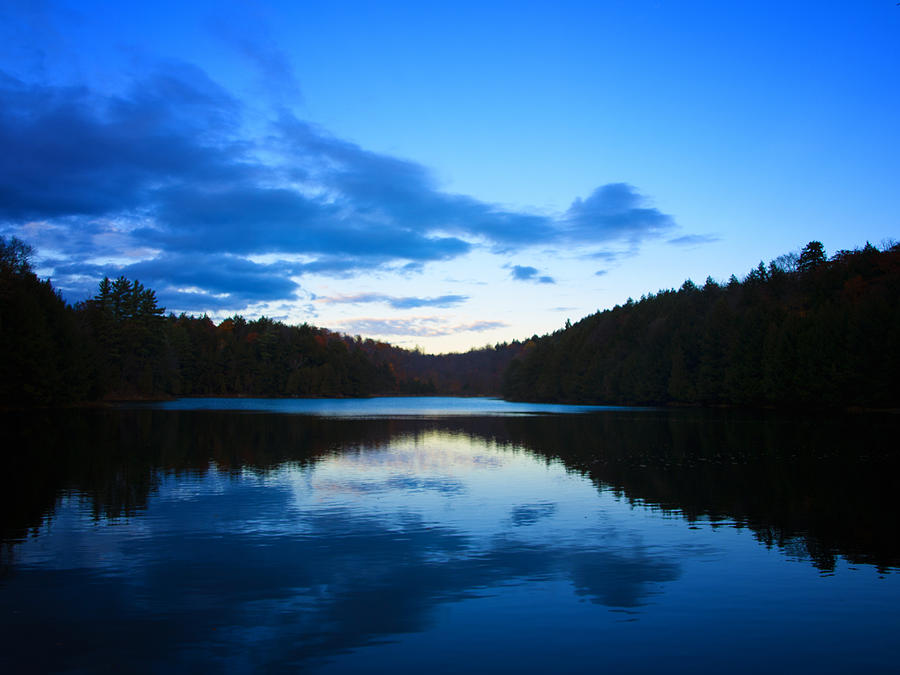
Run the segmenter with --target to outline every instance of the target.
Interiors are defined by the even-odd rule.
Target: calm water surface
[[[615,409],[509,404],[489,399],[428,398],[315,401],[197,399],[108,410],[45,412],[3,417],[4,480],[0,564],[0,672],[241,672],[272,670],[334,673],[379,671],[495,672],[900,671],[900,542],[897,535],[897,418],[877,415],[802,417],[758,413]]]
[[[629,410],[625,408],[516,402],[509,402],[494,398],[435,397],[377,397],[365,399],[270,399],[234,398],[186,398],[149,405],[154,408],[169,410],[202,410],[247,411],[362,418],[377,417],[403,417],[510,416],[549,413],[561,414],[580,413],[602,410]]]

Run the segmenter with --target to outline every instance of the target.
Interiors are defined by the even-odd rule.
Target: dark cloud
[[[669,239],[668,243],[679,246],[692,246],[713,243],[720,241],[720,237],[713,235],[695,235],[685,235]]]
[[[273,298],[294,297],[300,288],[298,284],[290,279],[291,267],[286,263],[261,264],[242,258],[226,254],[215,254],[203,260],[204,265],[197,265],[191,257],[181,254],[170,254],[124,266],[115,272],[129,278],[140,279],[146,285],[155,289],[160,302],[171,309],[184,310],[195,307],[207,310],[216,310],[268,301]]]
[[[290,158],[303,157],[310,175],[337,196],[336,204],[367,220],[397,225],[427,232],[447,232],[457,236],[479,239],[496,246],[521,246],[553,239],[558,233],[553,219],[532,214],[513,212],[464,196],[440,192],[432,175],[425,167],[416,163],[364,150],[355,144],[328,135],[309,124],[285,114],[278,125],[284,148]]]
[[[512,277],[517,280],[522,280],[524,281],[533,279],[537,275],[538,271],[536,268],[529,266],[524,266],[516,265],[512,267]]]
[[[387,304],[396,309],[408,309],[424,307],[433,307],[444,308],[458,305],[468,300],[468,296],[462,295],[446,295],[435,297],[400,297],[377,293],[365,293],[345,296],[334,296],[320,299],[321,302],[332,303],[360,304],[369,303],[382,303]]]
[[[130,279],[140,279],[144,285],[154,289],[161,305],[172,311],[218,311],[268,301],[273,298],[296,298],[301,286],[289,278],[296,273],[291,264],[282,262],[267,264],[256,263],[247,259],[227,254],[215,254],[204,259],[200,265],[189,255],[165,253],[153,258],[126,265],[100,264],[47,259],[43,264],[52,266],[57,274],[70,279],[86,276],[96,280],[105,276],[113,278],[123,275]],[[96,283],[70,285],[69,290],[78,291],[83,298],[96,292]]]
[[[646,199],[636,191],[634,187],[624,183],[612,183],[598,188],[586,199],[576,199],[564,216],[563,221],[568,227],[567,236],[574,241],[599,243],[611,241],[623,241],[635,246],[646,239],[655,238],[667,233],[676,227],[672,218],[656,209],[645,206]]]
[[[555,280],[549,276],[539,275],[539,271],[535,268],[530,266],[513,265],[511,274],[514,280],[523,281],[530,281],[545,284],[554,284]]]
[[[135,236],[149,244],[161,244],[170,249],[203,253],[226,251],[242,254],[277,253],[288,254],[296,252],[325,255],[342,254],[343,269],[373,267],[398,258],[425,261],[443,260],[460,256],[470,250],[470,244],[455,237],[427,236],[410,228],[390,224],[380,225],[370,216],[356,217],[353,211],[347,213],[339,206],[308,198],[294,190],[243,185],[203,192],[182,187],[161,193],[157,213],[163,225],[136,230]]]
[[[238,178],[240,151],[219,138],[200,145],[194,135],[215,130],[221,137],[230,127],[237,105],[197,69],[182,65],[151,77],[137,87],[130,98],[98,98],[84,88],[44,87],[29,85],[0,73],[0,160],[0,220],[17,221],[32,219],[51,219],[67,216],[140,215],[152,205],[152,187],[171,183],[188,184]]]
[[[202,307],[293,299],[297,286],[288,276],[314,273],[346,276],[361,270],[379,269],[407,274],[421,271],[425,263],[455,259],[481,245],[505,253],[533,246],[586,247],[620,241],[634,250],[643,240],[667,234],[674,226],[670,217],[644,205],[644,198],[629,184],[610,184],[577,201],[559,218],[510,210],[466,196],[441,191],[430,171],[418,163],[369,151],[285,113],[255,135],[248,134],[246,109],[193,65],[167,63],[118,94],[100,94],[85,87],[68,87],[29,83],[0,72],[0,229],[26,238],[25,226],[38,233],[36,244],[62,262],[51,273],[62,288],[76,288],[95,272],[97,259],[118,259],[117,272],[138,275],[180,307],[203,301]],[[225,35],[274,80],[290,84],[294,75],[282,54],[257,37],[248,41]],[[398,298],[394,307],[449,306],[457,296],[438,298]],[[527,266],[514,266],[514,278],[550,285],[555,280]],[[248,258],[261,256],[295,262],[260,266]]]

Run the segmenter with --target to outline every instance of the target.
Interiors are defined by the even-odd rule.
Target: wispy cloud
[[[342,295],[318,298],[319,302],[330,304],[352,304],[381,303],[386,304],[396,309],[409,309],[427,307],[445,308],[456,306],[467,301],[470,297],[463,295],[446,295],[435,297],[416,297],[412,296],[400,297],[377,293],[365,293],[350,295]]]
[[[501,321],[496,321],[483,320],[465,324],[460,324],[454,327],[453,332],[482,332],[505,327],[509,324]]]
[[[230,4],[220,6],[209,24],[213,33],[246,60],[257,71],[262,88],[276,104],[298,101],[301,97],[301,89],[293,66],[285,53],[278,47],[265,23],[257,13],[254,4]]]
[[[497,321],[477,321],[469,323],[451,323],[440,317],[428,316],[424,317],[396,318],[363,318],[346,321],[338,324],[337,328],[345,333],[395,337],[438,337],[467,332],[483,332],[508,326],[505,322]]]
[[[720,241],[720,237],[714,235],[702,234],[690,234],[669,239],[667,243],[678,246],[693,246],[714,243]]]
[[[601,250],[587,254],[587,257],[594,259],[610,262],[614,262],[624,257],[631,255],[629,251],[621,251]]]

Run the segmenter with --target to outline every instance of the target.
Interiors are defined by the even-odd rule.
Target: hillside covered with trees
[[[429,355],[358,336],[351,337],[306,324],[291,326],[263,317],[251,321],[237,315],[215,324],[208,316],[166,315],[152,290],[125,278],[102,280],[95,296],[75,306],[67,305],[47,280],[39,280],[29,264],[30,247],[16,239],[0,241],[0,406],[54,405],[74,402],[190,396],[355,397],[388,394],[502,395],[507,399],[605,404],[900,407],[900,245],[840,251],[827,259],[822,243],[810,242],[799,255],[786,255],[722,285],[709,277],[702,288],[687,280],[679,290],[665,290],[587,317],[552,334],[457,354]]]
[[[553,334],[529,341],[504,375],[503,396],[519,400],[592,402],[606,404],[663,404],[900,407],[900,245],[839,251],[828,260],[821,242],[810,242],[799,255],[787,255],[752,270],[742,281],[733,276],[724,286],[709,278],[701,288],[687,280],[679,290],[665,290],[595,314]]]
[[[215,324],[210,318],[168,314],[158,305],[154,291],[126,278],[102,280],[96,296],[73,307],[64,302],[48,281],[39,280],[29,264],[30,247],[16,239],[0,241],[0,337],[4,346],[0,374],[0,406],[49,405],[74,402],[190,396],[355,397],[382,394],[498,394],[503,371],[521,347],[519,343],[497,345],[463,353],[437,356],[400,348],[375,340],[351,337],[306,324],[293,327],[265,317],[250,321],[238,315]]]

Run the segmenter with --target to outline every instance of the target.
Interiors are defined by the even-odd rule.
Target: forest
[[[0,366],[0,406],[13,407],[118,400],[158,399],[185,396],[339,397],[410,394],[498,395],[502,372],[521,347],[520,343],[500,344],[463,353],[435,356],[369,339],[348,336],[306,324],[291,326],[263,317],[251,321],[237,315],[215,324],[208,316],[166,315],[153,290],[125,277],[102,280],[94,297],[73,306],[66,303],[47,280],[39,280],[30,265],[31,247],[16,239],[0,240],[0,335],[4,351]]]
[[[570,327],[527,343],[505,373],[501,391],[507,399],[641,405],[713,405],[899,408],[900,399],[900,244],[888,244],[881,250],[868,243],[861,249],[839,251],[827,259],[822,242],[812,241],[798,254],[783,255],[766,265],[761,262],[740,281],[735,275],[723,285],[708,277],[702,288],[688,280],[677,290],[663,290],[585,318]]]
[[[798,254],[786,254],[722,285],[709,277],[701,288],[688,279],[678,290],[663,290],[595,314],[551,334],[456,354],[429,355],[358,336],[352,337],[307,324],[292,326],[264,317],[248,320],[238,315],[215,324],[208,316],[166,315],[153,290],[126,278],[102,279],[94,296],[73,306],[65,302],[48,280],[40,280],[31,268],[32,247],[15,238],[0,240],[0,406],[15,407],[191,396],[340,397],[407,394],[497,395],[516,400],[652,405],[708,405],[900,408],[900,306],[900,244],[839,251],[828,259],[821,242],[811,242]]]

